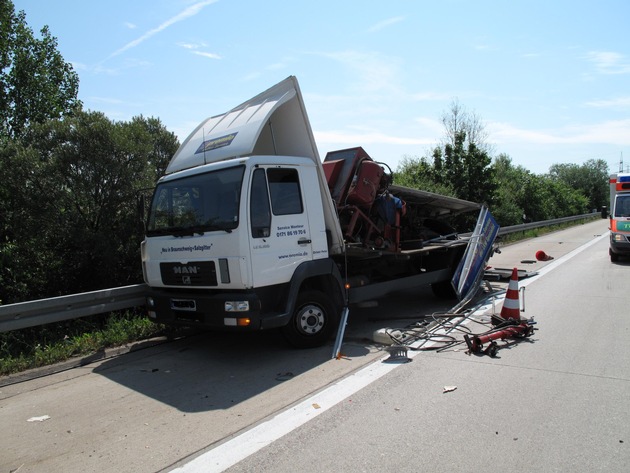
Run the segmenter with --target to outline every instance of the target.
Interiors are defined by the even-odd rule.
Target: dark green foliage
[[[564,182],[568,186],[581,192],[588,200],[588,208],[592,210],[599,210],[603,205],[609,206],[609,187],[608,182],[609,176],[609,172],[607,164],[604,160],[598,159],[590,159],[581,165],[573,164],[555,164],[550,167],[549,172],[549,176],[552,180]]]
[[[466,132],[462,131],[455,134],[455,143],[447,143],[443,149],[436,148],[433,154],[434,158],[435,178],[437,182],[443,186],[452,186],[455,192],[455,196],[461,199],[491,205],[496,187],[493,168],[491,166],[491,159],[487,152],[479,148],[475,143],[467,141]]]
[[[57,40],[51,35],[47,26],[41,29],[41,39],[35,38],[32,29],[27,25],[25,13],[21,11],[16,14],[12,2],[8,0],[0,0],[0,136],[2,140],[21,137],[31,124],[43,122],[50,118],[57,118],[73,113],[82,106],[77,97],[79,82],[78,76],[69,63],[65,62],[57,49]]]
[[[397,170],[395,177],[396,184],[484,204],[491,207],[495,197],[496,188],[495,171],[491,164],[491,158],[486,151],[466,139],[467,135],[464,130],[453,134],[455,142],[434,148],[432,156],[432,163],[425,157],[415,160],[407,156]],[[466,215],[457,219],[461,226],[460,231],[467,231],[473,228],[476,219],[475,215]]]
[[[434,166],[425,158],[416,159],[409,157],[405,157],[400,164],[394,177],[395,184],[448,196],[456,197],[455,189],[450,185],[443,185],[437,182]]]
[[[487,162],[485,157],[475,159],[475,151],[468,157],[460,160],[452,158],[458,156],[457,148],[451,150],[447,144],[446,155],[448,159],[442,158],[442,151],[439,147],[434,150],[434,159],[437,164],[432,167],[425,157],[414,161],[408,157],[397,171],[396,183],[427,190],[433,187],[437,192],[486,204],[501,226],[507,226],[532,221],[538,221],[586,213],[597,207],[589,204],[599,198],[584,194],[585,190],[556,176],[534,174],[520,166],[514,167],[508,155],[500,154],[489,168],[482,165]],[[607,172],[593,175],[593,189],[607,188]],[[454,184],[459,192],[451,191],[448,186],[442,183]],[[439,174],[434,169],[442,169]]]
[[[29,328],[0,334],[0,376],[61,362],[72,357],[89,355],[104,350],[105,348],[119,346],[138,340],[160,335],[165,333],[165,327],[152,322],[140,312],[129,311],[110,314],[97,315],[69,321]]]
[[[0,300],[5,303],[87,291],[142,282],[138,247],[144,235],[138,209],[138,195],[141,190],[152,187],[178,146],[177,138],[165,129],[157,119],[138,117],[129,122],[112,122],[99,112],[77,112],[74,116],[30,126],[21,143],[13,142],[0,150],[0,172],[5,176],[0,192],[6,196],[0,203],[5,218],[0,227]]]
[[[495,176],[498,184],[494,199],[496,203],[491,210],[492,214],[499,223],[505,226],[514,225],[522,223],[525,212],[523,205],[526,200],[524,192],[524,184],[530,174],[527,170],[520,166],[514,168],[508,155],[500,154],[495,160],[493,164],[495,171]]]

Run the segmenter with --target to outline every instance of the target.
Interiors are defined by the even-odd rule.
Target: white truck
[[[359,147],[329,153],[321,162],[296,78],[291,76],[236,108],[203,121],[180,146],[154,190],[141,251],[143,274],[149,289],[147,308],[149,317],[158,323],[238,330],[281,329],[290,343],[299,348],[323,345],[336,330],[344,307],[400,290],[431,284],[437,294],[452,293],[451,280],[468,243],[451,225],[460,213],[478,210],[479,204],[393,185],[391,173]]]
[[[609,182],[610,186],[610,240],[609,255],[612,263],[618,261],[621,255],[630,256],[630,173],[624,173],[620,172],[616,174],[611,174]]]

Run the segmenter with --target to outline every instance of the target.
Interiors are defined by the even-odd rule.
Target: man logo
[[[191,284],[191,280],[190,276],[182,276],[182,283],[184,284],[189,285]]]
[[[185,265],[181,265],[183,266],[173,266],[173,270],[174,274],[190,275],[191,274],[198,274],[199,270],[199,266]]]

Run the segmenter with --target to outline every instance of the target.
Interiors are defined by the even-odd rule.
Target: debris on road
[[[293,378],[294,374],[291,372],[288,372],[284,373],[278,373],[277,377],[275,379],[279,381],[285,381],[290,379]]]
[[[548,255],[543,251],[542,250],[538,250],[535,255],[537,260],[540,261],[549,261],[554,259],[552,256]]]
[[[390,357],[382,361],[385,363],[406,363],[412,361],[407,355],[408,348],[405,346],[397,345],[394,345],[386,347],[386,351],[390,353]]]
[[[49,415],[44,415],[42,416],[38,416],[27,419],[27,422],[42,422],[51,418]]]

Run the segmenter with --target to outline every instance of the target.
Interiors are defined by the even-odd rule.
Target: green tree
[[[497,188],[495,194],[494,203],[490,209],[491,212],[499,224],[503,226],[517,225],[523,222],[525,211],[523,204],[524,200],[523,191],[525,183],[531,173],[521,166],[513,166],[511,159],[508,155],[502,153],[495,158],[493,165]]]
[[[474,143],[466,140],[466,132],[461,132],[456,134],[454,143],[447,143],[444,147],[442,161],[442,153],[434,149],[434,158],[435,168],[442,170],[436,176],[437,181],[443,185],[451,185],[455,189],[456,197],[475,202],[491,205],[494,199],[494,193],[496,189],[496,184],[494,178],[494,171],[491,166],[492,161],[489,155]]]
[[[490,147],[487,143],[487,134],[484,124],[476,114],[468,112],[455,100],[450,109],[442,115],[445,133],[442,143],[433,149],[431,158],[423,157],[419,159],[406,158],[397,170],[396,183],[431,191],[489,205],[493,202],[496,185],[490,152]]]
[[[35,150],[23,148],[18,141],[11,141],[0,147],[0,175],[4,177],[0,182],[0,252],[0,304],[27,300],[30,293],[38,293],[38,289],[46,286],[47,271],[54,275],[54,269],[49,262],[52,256],[47,249],[41,245],[42,234],[36,226],[30,223],[48,217],[39,206],[31,206],[31,200],[36,196],[40,196],[37,177],[40,172],[40,161]]]
[[[27,25],[25,12],[21,11],[16,14],[12,0],[0,0],[0,138],[19,138],[32,123],[40,123],[50,118],[57,118],[74,112],[81,104],[77,97],[79,82],[78,76],[70,64],[65,61],[57,49],[57,39],[51,35],[47,25],[41,29],[41,39],[35,38],[32,29]]]
[[[178,147],[176,136],[165,129],[158,119],[137,117],[129,122],[112,122],[99,112],[77,112],[74,116],[33,125],[24,136],[24,143],[4,148],[6,172],[11,173],[10,192],[14,193],[15,209],[8,214],[8,224],[0,238],[0,250],[4,263],[0,270],[0,297],[5,303],[104,288],[141,282],[141,271],[138,250],[143,234],[139,221],[137,198],[140,191],[153,185]],[[28,266],[18,267],[28,261]]]
[[[609,195],[609,169],[606,161],[599,159],[590,159],[581,165],[573,164],[555,164],[550,167],[549,172],[550,179],[563,182],[570,188],[580,191],[588,200],[587,206],[589,210],[599,209],[604,205],[608,205]]]
[[[440,185],[453,187],[455,196],[459,198],[489,205],[493,202],[496,186],[490,153],[492,148],[487,142],[488,134],[481,118],[474,112],[470,112],[461,105],[458,100],[454,100],[449,109],[442,114],[441,120],[444,126],[445,132],[442,144],[433,150],[434,178]]]
[[[394,176],[394,183],[403,186],[449,196],[455,197],[456,193],[453,187],[448,185],[443,185],[436,182],[434,166],[425,157],[417,158],[406,156],[401,161]]]
[[[495,203],[490,209],[501,226],[517,225],[526,221],[537,221],[587,213],[587,199],[583,195],[581,191],[568,185],[564,182],[546,175],[535,175],[521,166],[514,166],[509,156],[505,154],[500,154],[493,163],[497,184]]]

